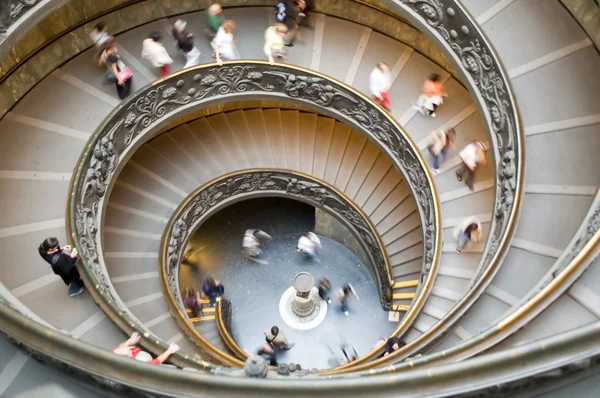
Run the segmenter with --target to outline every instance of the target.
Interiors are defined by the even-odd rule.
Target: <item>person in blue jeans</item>
[[[346,284],[341,288],[336,291],[336,296],[340,302],[343,313],[347,316],[349,315],[348,299],[352,293],[360,302],[360,298],[354,289],[351,284]]]
[[[209,305],[212,306],[215,304],[217,297],[220,297],[224,292],[224,286],[217,280],[211,277],[207,277],[204,281],[202,287],[202,297],[205,299],[209,299]]]
[[[453,127],[447,131],[440,129],[434,131],[430,134],[429,138],[428,149],[431,154],[434,158],[434,162],[433,167],[435,172],[439,174],[439,169],[441,161],[445,161],[450,147],[455,148],[455,139],[456,133]]]
[[[453,230],[454,235],[457,240],[457,246],[456,251],[458,255],[464,250],[469,248],[472,243],[476,243],[480,239],[482,234],[482,230],[481,223],[477,217],[473,216],[467,218]]]

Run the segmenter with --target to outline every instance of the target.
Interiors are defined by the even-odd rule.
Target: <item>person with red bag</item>
[[[369,88],[372,94],[373,100],[385,108],[389,113],[391,110],[388,93],[392,85],[390,69],[386,63],[382,62],[378,62],[376,66],[369,75]]]

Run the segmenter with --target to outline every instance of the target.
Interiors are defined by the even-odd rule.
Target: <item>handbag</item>
[[[119,73],[119,76],[122,81],[125,82],[127,81],[132,77],[133,73],[131,69],[129,67],[125,66]]]

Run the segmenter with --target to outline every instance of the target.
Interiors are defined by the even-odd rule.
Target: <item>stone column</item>
[[[315,306],[313,300],[317,290],[314,287],[314,278],[309,272],[300,272],[294,276],[292,284],[296,292],[292,306],[294,313],[299,316],[304,317],[310,315],[314,310]]]

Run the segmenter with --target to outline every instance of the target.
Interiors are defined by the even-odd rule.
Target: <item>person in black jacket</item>
[[[71,297],[81,294],[84,290],[84,286],[79,273],[75,265],[78,257],[77,249],[70,246],[60,247],[58,239],[53,236],[44,240],[40,245],[38,250],[41,257],[50,264],[54,273],[60,276],[66,285],[69,286],[68,292]]]
[[[174,24],[172,34],[177,43],[178,47],[183,53],[186,59],[185,68],[196,65],[200,58],[201,54],[199,50],[195,47],[194,43],[194,39],[192,33],[187,30],[187,22],[183,20],[177,20]]]
[[[397,337],[392,337],[386,340],[385,350],[382,356],[386,356],[398,350],[406,344]]]

